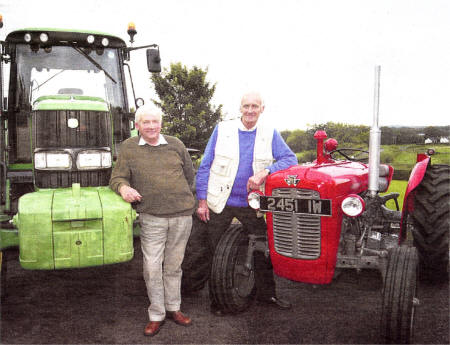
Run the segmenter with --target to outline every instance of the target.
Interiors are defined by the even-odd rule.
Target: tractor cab
[[[133,257],[133,224],[137,213],[108,187],[111,171],[121,143],[132,135],[134,116],[132,112],[137,106],[130,70],[127,64],[131,51],[147,47],[147,68],[152,73],[161,71],[158,46],[153,44],[141,47],[130,47],[120,38],[103,32],[42,28],[28,28],[10,32],[1,43],[0,66],[0,109],[1,113],[0,132],[0,204],[1,208],[0,249],[18,246],[20,250],[20,260],[22,267],[30,269],[53,269],[95,266],[126,261]],[[131,24],[128,31],[132,43],[136,30]]]

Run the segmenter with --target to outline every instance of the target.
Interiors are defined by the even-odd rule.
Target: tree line
[[[223,118],[222,105],[215,106],[210,103],[215,91],[216,84],[212,84],[205,79],[208,71],[195,66],[190,69],[179,62],[170,64],[170,68],[165,68],[161,74],[153,74],[151,78],[155,86],[155,90],[159,99],[152,100],[154,104],[161,108],[165,115],[163,123],[163,133],[176,136],[185,143],[186,147],[193,148],[203,151],[216,124]],[[281,135],[292,150],[296,152],[308,151],[316,149],[316,141],[313,136],[317,130],[325,130],[329,138],[334,138],[340,143],[340,147],[367,147],[369,141],[370,127],[361,125],[353,125],[341,123],[328,122],[323,124],[312,125],[306,130],[295,129],[282,131]],[[423,144],[426,138],[435,143],[439,143],[442,136],[448,138],[450,134],[450,126],[431,126],[427,127],[381,127],[381,145]]]
[[[282,131],[281,134],[287,143],[295,153],[304,150],[311,150],[315,148],[316,142],[312,135],[318,130],[325,130],[329,138],[335,138],[340,144],[340,146],[345,145],[351,147],[367,147],[369,141],[370,127],[362,125],[353,125],[341,123],[327,122],[328,123],[312,125],[308,130],[302,130]],[[381,132],[381,145],[423,144],[425,139],[429,139],[434,143],[439,143],[441,138],[449,138],[450,134],[450,126],[409,127],[390,127],[384,126],[380,128]]]

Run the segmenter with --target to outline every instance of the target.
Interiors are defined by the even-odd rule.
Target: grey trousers
[[[192,216],[183,216],[171,218],[163,218],[157,217],[147,214],[140,213],[139,217],[141,228],[141,246],[143,254],[143,274],[147,289],[150,305],[148,311],[150,321],[162,321],[165,317],[166,311],[176,311],[180,309],[181,301],[181,279],[182,275],[181,264],[183,260],[186,246],[192,227]]]

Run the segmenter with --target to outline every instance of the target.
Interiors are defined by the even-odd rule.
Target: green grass
[[[400,210],[402,210],[403,202],[404,197],[407,185],[407,181],[393,180],[392,179],[389,189],[387,193],[379,193],[382,195],[388,194],[389,193],[396,192],[400,194],[397,200],[398,200]],[[388,208],[393,209],[391,210],[396,210],[396,208],[394,200],[389,200],[386,204]]]
[[[446,144],[420,145],[382,145],[381,163],[387,163],[393,166],[395,170],[405,170],[410,171],[416,163],[417,155],[419,153],[425,153],[430,148],[435,149],[435,154],[431,156],[431,160],[432,164],[443,164],[450,165],[450,145]],[[393,180],[388,191],[389,192],[398,192],[400,195],[398,199],[400,208],[400,211],[402,209],[403,201],[407,185],[407,181],[399,180]],[[391,199],[387,204],[388,208],[395,210],[395,203]],[[383,162],[383,156],[389,157],[393,160],[389,162]]]
[[[412,144],[409,145],[383,145],[382,148],[381,157],[386,156],[393,161],[385,163],[393,163],[395,167],[395,165],[402,165],[413,166],[416,161],[417,153],[425,153],[427,149],[431,148],[435,150],[435,154],[431,157],[434,164],[450,164],[450,146],[445,144],[424,145]]]

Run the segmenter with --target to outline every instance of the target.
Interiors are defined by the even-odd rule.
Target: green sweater
[[[130,138],[122,143],[117,161],[112,172],[110,186],[117,194],[121,185],[125,184],[137,190],[142,196],[142,200],[136,204],[136,211],[162,217],[174,217],[194,214],[195,200],[192,193],[192,188],[194,180],[194,172],[191,159],[183,143],[175,137],[163,135],[168,144],[156,146],[144,145],[138,145],[139,140],[138,136]]]

